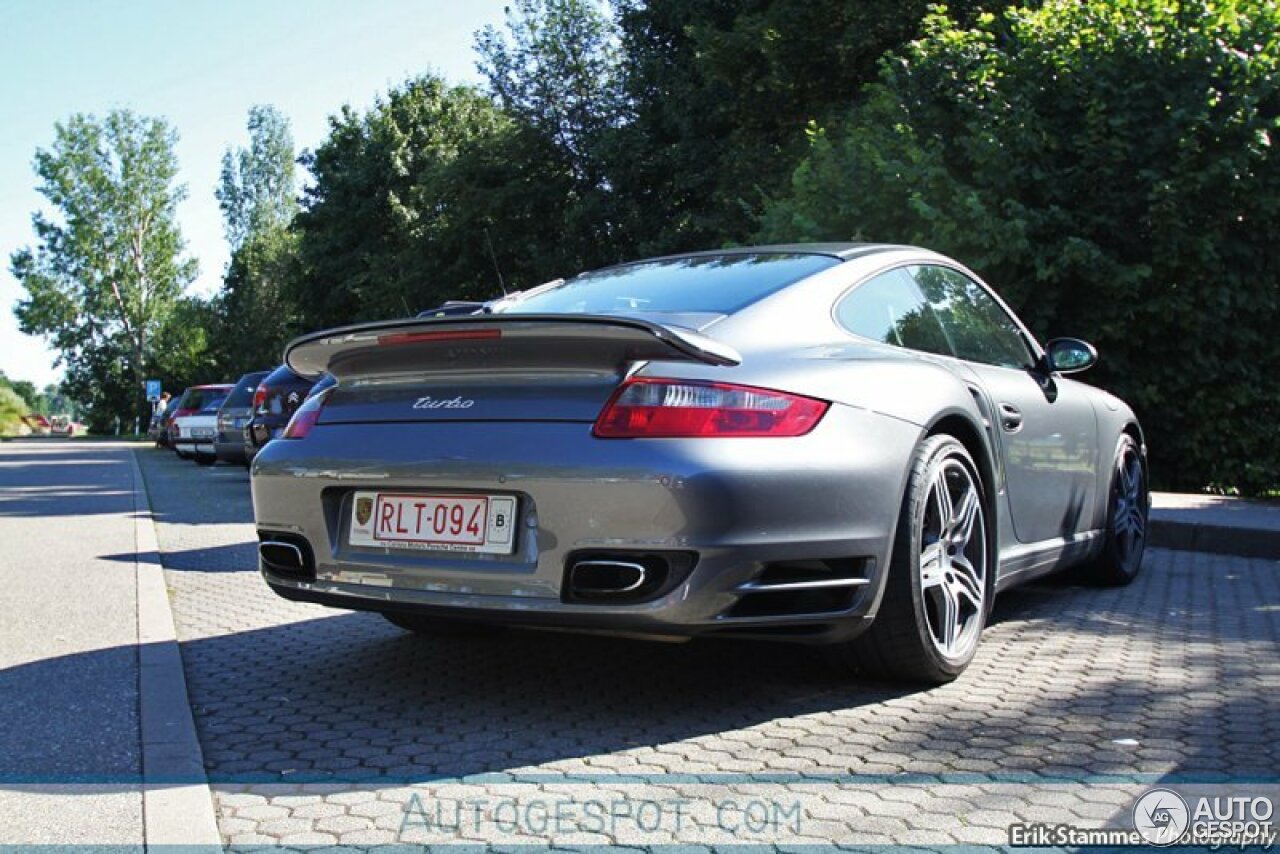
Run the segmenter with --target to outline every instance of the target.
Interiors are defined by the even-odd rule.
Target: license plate
[[[365,492],[354,494],[349,540],[352,545],[494,554],[513,553],[516,501],[515,497],[496,495],[457,495]]]

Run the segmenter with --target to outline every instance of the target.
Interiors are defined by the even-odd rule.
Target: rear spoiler
[[[692,362],[721,366],[739,365],[742,357],[730,347],[691,330],[627,317],[590,315],[494,314],[376,322],[318,332],[295,339],[285,348],[284,361],[295,373],[313,378],[327,371],[340,379],[347,377],[457,371],[532,369],[621,369],[631,362],[656,360]]]

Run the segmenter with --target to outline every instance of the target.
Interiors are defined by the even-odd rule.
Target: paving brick
[[[1280,611],[1258,605],[1280,601],[1280,563],[1153,549],[1141,577],[1127,589],[1091,589],[1052,580],[1001,595],[973,666],[955,683],[928,690],[851,681],[806,647],[702,641],[678,646],[545,633],[512,632],[484,639],[417,639],[377,617],[285,601],[271,594],[256,572],[255,539],[245,475],[220,467],[210,473],[161,453],[140,454],[152,501],[194,712],[225,840],[235,846],[340,844],[353,846],[464,841],[499,850],[535,840],[562,848],[619,843],[644,847],[671,842],[725,848],[761,841],[782,847],[829,840],[844,844],[1003,845],[1011,821],[1123,823],[1146,784],[1099,785],[1081,781],[1099,774],[1195,774],[1209,771],[1268,778],[1280,764]],[[492,824],[401,831],[407,811],[506,799],[528,810],[536,801],[574,803],[579,824],[563,832],[500,832]],[[645,798],[687,801],[683,828],[583,827],[582,803],[637,803]],[[801,807],[808,827],[751,838],[719,826],[716,804],[749,801]]]

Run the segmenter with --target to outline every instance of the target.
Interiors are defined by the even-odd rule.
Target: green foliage
[[[294,145],[288,120],[272,106],[255,106],[250,110],[247,125],[250,138],[250,147],[224,153],[220,184],[215,193],[223,210],[225,230],[233,251],[216,307],[218,316],[212,341],[206,343],[214,356],[221,376],[233,379],[246,372],[275,365],[290,334],[296,332],[295,311],[285,292],[296,262],[297,238],[289,229],[297,210]]]
[[[185,295],[175,302],[165,322],[154,339],[150,365],[154,376],[162,379],[164,387],[172,392],[177,392],[190,385],[213,382],[234,380],[238,375],[232,377],[218,359],[222,352],[217,345],[217,339],[224,329],[219,305],[215,302]],[[279,356],[278,352],[272,356],[273,361]]]
[[[875,78],[877,58],[916,35],[929,0],[747,0],[735,3],[701,0],[651,3],[640,0],[615,0],[624,49],[623,76],[630,116],[614,143],[611,178],[629,211],[629,224],[644,254],[739,243],[751,239],[764,196],[784,191],[792,169],[806,151],[800,130],[810,121],[824,119],[853,102],[864,84]],[[1001,8],[1006,2],[961,0],[952,6],[965,17],[980,8]]]
[[[776,240],[862,238],[923,244],[962,257],[989,279],[1040,335],[1075,334],[1097,342],[1104,360],[1091,377],[1132,402],[1147,428],[1157,483],[1185,489],[1220,483],[1257,491],[1280,483],[1280,449],[1273,440],[1280,411],[1280,338],[1273,333],[1280,318],[1280,244],[1266,236],[1280,230],[1280,168],[1272,146],[1280,130],[1280,8],[1273,0],[1168,4],[1154,0],[1052,0],[1039,7],[981,16],[969,27],[940,11],[927,19],[924,37],[883,63],[880,79],[864,101],[828,127],[810,126],[810,151],[793,176],[791,188],[767,204],[760,236]]]
[[[227,238],[234,251],[253,238],[282,231],[289,226],[297,210],[294,145],[289,121],[274,106],[256,105],[250,109],[247,124],[251,146],[234,151],[229,149],[224,153],[219,187],[214,191],[223,213]]]
[[[289,293],[301,314],[300,323],[306,328],[411,314],[447,299],[487,297],[501,292],[487,244],[491,241],[509,285],[531,284],[529,257],[542,262],[554,256],[565,200],[553,192],[571,185],[565,171],[541,164],[545,151],[538,136],[522,132],[481,93],[469,87],[449,87],[439,78],[426,76],[396,87],[363,115],[347,107],[332,119],[329,138],[304,160],[315,178],[304,194],[304,211],[297,217],[298,260]]]
[[[163,120],[140,117],[127,110],[114,110],[101,121],[82,114],[56,126],[53,146],[37,152],[35,165],[40,191],[55,212],[51,217],[40,211],[32,217],[38,245],[17,250],[11,257],[11,271],[28,294],[15,309],[22,332],[48,336],[67,369],[68,382],[91,407],[93,417],[113,420],[117,414],[127,421],[143,411],[142,385],[151,351],[151,340],[182,290],[195,276],[195,262],[180,258],[183,247],[175,210],[185,191],[174,184],[178,166],[173,150],[177,135]]]
[[[554,218],[543,222],[556,230],[552,253],[537,248],[532,258],[536,266],[555,275],[617,261],[628,255],[632,232],[622,224],[610,175],[618,152],[614,140],[625,113],[617,33],[604,5],[592,0],[518,0],[514,8],[508,6],[506,33],[489,26],[477,34],[478,65],[497,104],[512,121],[512,129],[489,150],[502,153],[514,170],[509,180],[530,186],[536,196],[520,188],[517,195],[504,194],[502,201],[511,206],[493,211],[494,233],[501,234],[504,248],[512,241],[527,242],[532,216]],[[528,263],[529,257],[506,251],[504,263]]]
[[[9,384],[0,383],[0,435],[11,435],[18,432],[22,421],[22,416],[31,411],[30,406]]]

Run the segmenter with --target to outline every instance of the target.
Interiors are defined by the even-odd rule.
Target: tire
[[[428,637],[478,637],[497,633],[501,628],[485,624],[412,613],[382,612],[382,616],[395,626],[418,635]]]
[[[858,637],[836,648],[836,657],[859,674],[898,681],[942,684],[958,678],[973,658],[990,609],[995,562],[991,542],[986,492],[977,468],[964,446],[952,436],[943,434],[927,437],[915,451],[899,516],[883,598],[870,627]]]
[[[1081,567],[1078,573],[1080,580],[1102,586],[1123,586],[1132,582],[1140,572],[1146,547],[1150,498],[1146,460],[1137,442],[1125,433],[1119,441],[1113,461],[1108,496],[1108,506],[1103,546],[1097,557]]]

